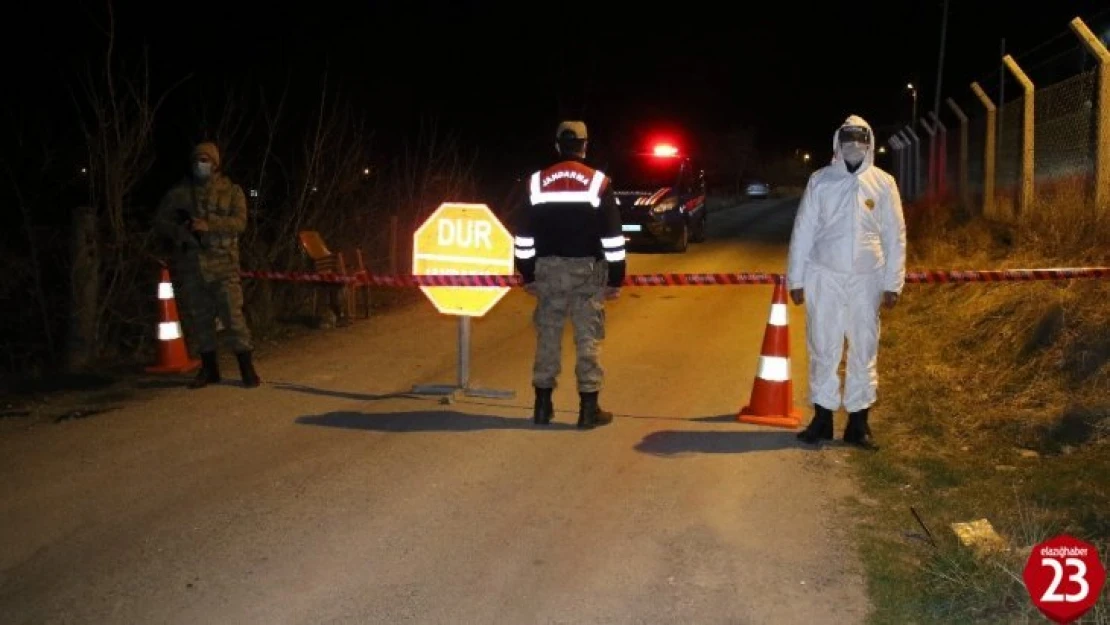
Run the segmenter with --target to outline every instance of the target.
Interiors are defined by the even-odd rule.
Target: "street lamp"
[[[912,83],[907,83],[907,88],[911,93],[913,104],[912,112],[911,125],[912,126],[916,124],[917,98],[917,91]]]

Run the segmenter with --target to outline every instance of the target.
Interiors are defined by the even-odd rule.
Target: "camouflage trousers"
[[[600,346],[605,334],[605,312],[602,294],[608,270],[604,262],[588,258],[543,257],[537,259],[535,280],[537,303],[533,317],[537,335],[537,347],[533,371],[533,385],[540,388],[555,388],[561,369],[562,337],[568,315],[573,325],[576,354],[575,373],[579,392],[596,392],[601,389],[604,373],[600,360]]]
[[[174,280],[184,333],[189,350],[193,354],[216,351],[218,347],[218,338],[216,322],[217,317],[227,331],[229,347],[235,352],[251,351],[253,347],[251,334],[243,313],[244,302],[240,276],[237,270],[208,276],[203,272],[191,269],[187,263],[178,265]]]

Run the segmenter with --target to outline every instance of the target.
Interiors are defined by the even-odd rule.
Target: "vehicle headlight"
[[[677,198],[670,198],[662,201],[652,207],[651,211],[657,214],[664,213],[674,209],[677,204]]]

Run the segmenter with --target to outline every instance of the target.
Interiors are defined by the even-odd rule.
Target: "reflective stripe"
[[[618,248],[623,246],[625,242],[625,239],[623,235],[619,236],[606,238],[602,238],[601,242],[604,248]]]
[[[599,196],[601,188],[606,176],[601,170],[595,170],[594,176],[590,188],[590,192],[596,196]]]
[[[600,206],[600,190],[605,178],[605,174],[599,170],[595,170],[588,191],[545,191],[541,190],[540,178],[541,172],[535,172],[532,177],[530,185],[531,201],[533,205],[555,202],[564,203],[588,203],[595,207]]]
[[[760,356],[758,371],[758,377],[765,380],[775,382],[782,382],[790,380],[790,359],[785,357]]]
[[[626,253],[624,249],[616,251],[605,251],[604,255],[607,261],[611,262],[615,262],[624,261],[626,257]]]
[[[478,265],[506,266],[511,267],[513,262],[500,259],[468,257],[464,256],[420,253],[414,257],[418,260],[427,260]]]
[[[549,203],[588,203],[595,207],[600,206],[600,198],[588,192],[541,192],[541,194],[532,196],[531,200],[534,205]]]
[[[786,304],[772,304],[769,325],[784,327],[788,325],[788,312]]]
[[[515,236],[514,241],[515,245],[521,247],[531,247],[535,245],[535,240],[533,237],[529,237]]]
[[[519,259],[524,260],[530,259],[536,256],[536,249],[519,249],[519,248],[515,250],[515,257]]]
[[[652,205],[670,190],[670,187],[664,187],[649,195],[640,197],[635,203],[637,206]]]
[[[173,340],[181,338],[180,326],[178,322],[163,322],[159,324],[158,335],[159,340]]]
[[[160,282],[158,289],[158,300],[169,300],[174,299],[174,293],[172,283],[166,282]]]

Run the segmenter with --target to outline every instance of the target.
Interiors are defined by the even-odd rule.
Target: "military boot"
[[[535,424],[546,425],[550,423],[553,417],[553,410],[552,395],[553,389],[549,388],[545,388],[535,387],[535,400],[534,405],[533,420]]]
[[[807,428],[797,434],[797,439],[810,444],[817,443],[820,439],[829,440],[833,438],[833,411],[814,403],[814,416]]]
[[[866,449],[873,450],[877,450],[878,446],[872,438],[871,432],[868,423],[868,414],[869,410],[866,408],[858,411],[850,413],[848,423],[844,430],[843,439],[844,442]]]
[[[584,429],[591,429],[598,426],[611,423],[613,417],[611,413],[601,410],[598,403],[598,392],[580,392],[580,407],[577,427]]]
[[[252,352],[246,351],[244,352],[238,352],[236,355],[242,380],[245,387],[249,388],[253,388],[257,387],[261,384],[261,380],[254,368],[252,360]]]
[[[603,424],[611,422],[613,418],[613,413],[604,409],[600,404],[598,404],[597,411],[597,419],[599,424]]]
[[[221,379],[217,352],[212,351],[201,353],[201,357],[202,365],[196,377],[188,386],[193,389],[197,389],[205,387],[209,384],[219,383]]]

